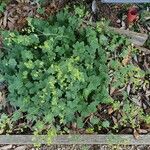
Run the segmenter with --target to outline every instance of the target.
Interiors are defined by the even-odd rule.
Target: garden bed
[[[108,133],[114,134],[118,133],[126,135],[117,135],[110,139],[130,138],[129,144],[149,144],[150,139],[149,135],[150,129],[150,81],[149,79],[150,75],[149,71],[150,67],[150,56],[149,49],[141,47],[144,43],[148,36],[146,32],[142,33],[138,33],[110,27],[108,21],[104,20],[94,23],[90,21],[90,14],[83,5],[77,5],[70,8],[66,7],[60,10],[64,5],[58,7],[59,3],[41,6],[18,3],[8,5],[2,14],[1,29],[0,70],[0,134],[11,134],[11,136],[0,135],[0,144],[33,144],[32,139],[34,137],[40,139],[39,143],[45,144],[43,140],[37,135],[48,135],[48,138],[52,144],[107,144],[109,137]],[[22,14],[24,10],[24,17],[13,20],[18,14]],[[83,134],[81,135],[73,135],[77,140],[72,139],[71,134]],[[15,26],[11,24],[13,21],[18,22]],[[122,35],[126,35],[131,38],[130,40]],[[115,139],[112,144],[117,144]],[[60,134],[70,134],[60,136]],[[125,134],[132,134],[135,136],[129,135]],[[14,134],[20,134],[15,136]]]

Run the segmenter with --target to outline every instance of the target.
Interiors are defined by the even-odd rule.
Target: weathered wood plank
[[[143,46],[147,39],[148,39],[148,35],[147,34],[139,33],[127,30],[117,28],[111,27],[109,27],[110,30],[120,34],[128,37],[130,38],[132,39],[130,39],[132,43],[139,46]]]
[[[134,135],[59,135],[51,139],[52,140],[51,142],[48,140],[49,138],[48,136],[42,135],[38,136],[28,135],[0,135],[0,144],[36,144],[34,143],[42,144],[46,144],[50,142],[51,144],[119,144],[136,145],[150,145],[150,135],[141,135],[137,140],[132,136]]]
[[[149,3],[150,1],[148,0],[101,0],[101,2],[106,3]]]
[[[143,46],[147,39],[148,39],[148,35],[143,33],[139,33],[128,30],[121,29],[109,26],[108,27],[109,31],[114,32],[121,35],[128,37],[130,42],[134,44],[135,45],[139,46]],[[92,26],[96,27],[96,23],[88,21],[83,21],[84,23]]]

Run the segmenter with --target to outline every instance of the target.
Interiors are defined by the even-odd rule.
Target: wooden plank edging
[[[32,135],[0,135],[0,144],[38,144],[49,144],[47,143],[54,144],[68,144],[66,145],[73,144],[114,144],[133,145],[150,145],[150,135],[142,135],[137,139],[134,138],[133,135],[114,135],[109,134],[105,135],[58,135],[52,138],[49,137],[45,135],[40,135],[36,136]]]
[[[134,44],[134,45],[143,46],[146,41],[148,38],[148,34],[142,33],[138,33],[133,31],[122,29],[109,26],[108,27],[109,30],[121,35],[128,37],[130,42]],[[93,22],[83,20],[85,21],[82,21],[86,24],[90,25],[94,27],[98,26],[97,25],[97,24]]]
[[[139,46],[143,46],[146,41],[148,38],[148,34],[134,32],[134,31],[127,30],[111,27],[109,27],[110,30],[122,35],[126,36],[132,39],[129,40],[134,44]]]

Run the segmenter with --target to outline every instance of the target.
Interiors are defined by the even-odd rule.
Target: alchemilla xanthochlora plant
[[[8,91],[9,89],[8,99],[10,103],[16,110],[12,118],[15,121],[25,114],[25,118],[30,121],[35,121],[39,120],[38,123],[44,122],[44,125],[48,123],[55,126],[56,120],[58,125],[64,125],[69,124],[72,122],[76,122],[78,127],[83,127],[84,125],[83,120],[92,113],[96,111],[96,106],[100,103],[106,103],[110,102],[110,98],[108,95],[108,70],[106,64],[107,60],[105,50],[100,44],[100,34],[91,27],[82,27],[80,19],[75,16],[71,16],[67,11],[63,11],[47,21],[34,19],[29,18],[28,22],[29,26],[26,30],[20,33],[16,32],[3,31],[1,33],[4,39],[3,43],[4,45],[3,56],[1,56],[1,60],[0,71],[4,78],[4,80],[8,82]]]
[[[101,103],[107,104],[113,102],[109,95],[108,88],[110,83],[109,78],[109,70],[112,69],[115,76],[115,81],[113,85],[115,88],[122,87],[128,82],[127,77],[134,71],[130,71],[128,66],[121,66],[119,62],[125,54],[120,52],[119,57],[110,60],[110,56],[115,53],[119,53],[115,50],[121,45],[130,45],[126,43],[126,39],[114,34],[109,33],[102,28],[97,28],[83,24],[81,18],[75,15],[72,15],[65,10],[47,20],[28,18],[28,27],[21,32],[1,31],[1,33],[3,40],[3,48],[1,51],[0,60],[1,58],[0,67],[0,72],[1,80],[7,82],[8,86],[8,95],[7,99],[14,109],[15,110],[11,117],[11,121],[15,122],[22,118],[29,123],[35,125],[35,130],[42,131],[46,129],[55,127],[59,131],[69,127],[71,124],[75,123],[78,128],[89,128],[95,125],[102,125],[106,127],[111,126],[108,121],[103,122],[98,118],[93,114],[97,111],[97,106]],[[90,124],[85,126],[85,122],[90,115]],[[128,55],[128,46],[122,48]],[[140,83],[139,79],[135,85]]]

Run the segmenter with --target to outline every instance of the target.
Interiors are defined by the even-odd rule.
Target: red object
[[[133,22],[137,21],[138,17],[138,9],[135,7],[131,7],[128,11],[127,18],[128,24],[129,24]]]

